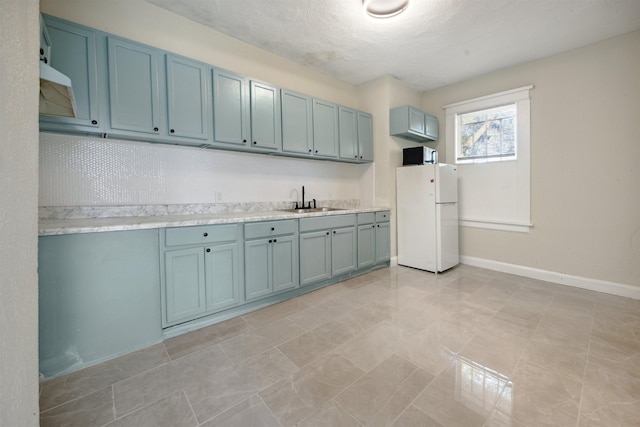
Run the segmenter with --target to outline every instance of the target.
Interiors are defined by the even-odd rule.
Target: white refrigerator
[[[458,241],[457,171],[456,165],[437,163],[399,167],[396,172],[397,232],[398,264],[434,272],[441,272],[459,264]]]

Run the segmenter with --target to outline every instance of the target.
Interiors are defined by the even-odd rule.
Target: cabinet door
[[[331,245],[332,251],[332,276],[334,276],[346,273],[356,269],[357,263],[357,245],[356,226],[352,227],[336,229],[332,231],[332,241]]]
[[[364,225],[358,226],[358,269],[369,267],[375,264],[375,237],[376,233],[374,224],[368,224]]]
[[[334,104],[319,100],[313,98],[313,133],[314,155],[324,157],[338,157],[338,142],[339,138],[338,131],[338,106]]]
[[[118,130],[158,134],[161,127],[160,115],[160,101],[158,67],[158,51],[148,47],[120,39],[109,37],[108,42],[109,92],[111,123],[111,129]]]
[[[165,322],[169,325],[194,318],[206,313],[205,282],[205,260],[203,247],[196,247],[165,252],[165,310]]]
[[[414,108],[409,107],[409,131],[422,135],[424,135],[425,131],[425,117],[423,112]]]
[[[355,110],[340,106],[339,109],[339,152],[340,158],[348,160],[358,160],[358,137],[357,114]]]
[[[231,243],[227,244],[211,246],[205,249],[206,298],[207,304],[207,312],[219,311],[226,308],[234,306],[241,302],[239,284],[240,286],[239,271],[240,267],[239,262],[238,243]]]
[[[298,248],[297,241],[298,239],[296,235],[284,236],[275,238],[272,244],[272,268],[273,286],[274,292],[297,287],[299,278],[298,269]]]
[[[84,27],[69,24],[50,17],[43,17],[51,46],[48,61],[50,65],[70,78],[72,83],[77,110],[77,118],[40,115],[41,130],[83,130],[96,133],[101,128],[99,107],[100,99],[97,54],[97,37],[96,32]],[[53,124],[65,125],[61,128],[52,125]]]
[[[428,114],[425,114],[425,133],[427,137],[434,141],[438,140],[438,122],[437,118]]]
[[[170,136],[190,138],[205,140],[209,138],[210,104],[210,99],[207,82],[208,78],[208,67],[204,64],[184,58],[167,54],[166,59],[167,93],[168,131]]]
[[[281,114],[279,89],[275,87],[261,83],[251,81],[250,87],[251,117],[251,131],[252,147],[265,148],[272,150],[280,150],[282,141],[281,130]]]
[[[312,155],[313,140],[312,125],[312,100],[308,96],[283,89],[281,92],[282,118],[282,150],[286,152]]]
[[[320,231],[300,234],[300,285],[307,285],[331,277],[331,240],[329,231]]]
[[[390,222],[383,222],[376,224],[376,263],[385,262],[390,260]]]
[[[364,162],[373,162],[373,144],[372,121],[372,115],[368,113],[358,112],[357,115],[358,137],[358,160]]]
[[[243,76],[221,70],[213,69],[213,97],[214,119],[214,143],[232,144],[242,146],[247,145],[249,129],[249,118],[248,105],[247,82]]]
[[[271,267],[272,263],[270,249],[271,249],[272,239],[262,239],[245,242],[245,299],[250,300],[267,295],[272,292]]]

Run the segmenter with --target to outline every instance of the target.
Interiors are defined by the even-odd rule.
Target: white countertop
[[[282,211],[242,212],[195,214],[111,217],[58,219],[41,219],[39,223],[39,236],[117,231],[174,227],[238,223],[311,217],[363,213],[390,210],[386,207],[358,207],[354,208],[324,212],[296,213]]]

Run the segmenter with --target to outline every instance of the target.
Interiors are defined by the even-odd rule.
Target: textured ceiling
[[[420,90],[428,90],[465,80],[492,71],[550,55],[640,29],[640,0],[412,0],[404,13],[388,20],[370,18],[362,13],[362,0],[146,0],[149,2],[248,43],[325,72],[347,82],[357,85],[389,74]]]

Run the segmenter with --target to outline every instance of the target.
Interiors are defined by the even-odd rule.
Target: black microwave
[[[438,154],[436,150],[428,147],[422,146],[417,147],[403,148],[403,165],[410,165],[433,164],[438,163]]]

